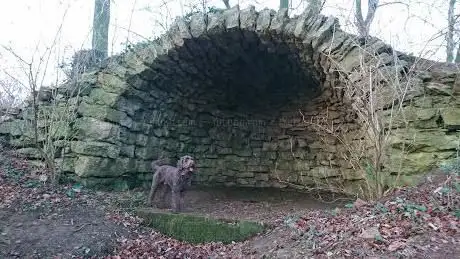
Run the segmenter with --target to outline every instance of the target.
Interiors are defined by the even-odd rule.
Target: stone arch
[[[361,125],[354,111],[352,98],[346,98],[341,80],[345,77],[357,84],[361,83],[360,71],[355,69],[363,62],[384,62],[373,66],[381,70],[401,71],[401,76],[413,61],[399,53],[402,62],[395,64],[392,48],[376,38],[361,46],[354,36],[341,31],[336,18],[319,15],[307,10],[299,16],[289,18],[284,10],[277,12],[267,9],[257,12],[253,6],[241,11],[238,6],[221,12],[193,15],[188,19],[178,18],[167,32],[155,41],[138,44],[125,53],[109,59],[101,70],[84,74],[79,84],[84,86],[83,97],[78,103],[78,118],[72,126],[78,132],[65,156],[68,162],[63,168],[87,182],[116,181],[124,178],[145,183],[151,176],[150,162],[160,156],[177,157],[186,153],[194,156],[200,166],[195,180],[203,184],[217,184],[259,187],[310,186],[326,179],[352,182],[359,179],[342,154],[348,151],[334,136],[316,132],[307,122],[319,117],[341,126],[344,136],[360,141]],[[431,122],[448,103],[442,101],[439,107],[415,106],[429,113],[424,120]],[[436,150],[436,157],[447,158],[452,155],[453,146]],[[362,50],[380,58],[362,61]],[[395,147],[408,142],[406,138],[396,134]],[[419,88],[415,87],[408,99],[421,96]],[[413,85],[434,81],[417,77]],[[439,138],[446,141],[454,140],[458,135],[447,137],[441,133]],[[69,87],[62,86],[61,92],[68,95]],[[440,126],[458,123],[451,120]]]

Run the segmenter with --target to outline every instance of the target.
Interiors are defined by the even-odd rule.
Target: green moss
[[[178,240],[194,243],[221,242],[225,244],[242,241],[264,230],[264,225],[255,222],[243,221],[229,221],[219,220],[196,216],[180,214],[165,213],[138,211],[138,215],[145,219],[145,223],[149,226],[156,229],[162,233]]]

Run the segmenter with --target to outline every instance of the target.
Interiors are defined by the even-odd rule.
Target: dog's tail
[[[167,164],[167,159],[163,158],[163,159],[156,160],[151,163],[151,166],[154,171],[158,170],[158,169],[160,166],[165,164],[166,162]]]

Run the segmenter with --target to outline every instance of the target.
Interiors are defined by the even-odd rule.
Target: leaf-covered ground
[[[459,206],[460,188],[458,174],[447,172],[435,172],[417,187],[396,190],[380,201],[369,203],[359,200],[352,202],[321,203],[309,195],[270,191],[270,195],[260,190],[224,190],[214,189],[196,190],[187,195],[189,213],[221,218],[256,220],[265,222],[271,226],[267,231],[244,242],[230,244],[212,243],[193,245],[167,237],[143,225],[142,219],[134,216],[133,209],[145,206],[143,192],[110,193],[87,190],[77,185],[65,185],[54,188],[42,183],[41,172],[32,170],[22,160],[2,154],[0,158],[0,258],[263,258],[368,258],[372,257],[401,258],[456,258],[460,257]]]
[[[343,208],[337,208],[333,210],[312,210],[301,216],[285,218],[283,222],[272,232],[245,244],[245,248],[248,253],[260,254],[260,251],[269,251],[263,254],[278,258],[287,256],[293,258],[301,258],[305,256],[317,258],[438,258],[460,258],[460,234],[459,230],[460,196],[460,182],[457,174],[446,174],[439,172],[428,177],[426,181],[415,187],[396,190],[380,201],[368,203],[359,199]],[[286,225],[293,230],[287,232]]]

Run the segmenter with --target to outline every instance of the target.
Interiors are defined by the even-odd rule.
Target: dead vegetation
[[[404,186],[402,164],[407,154],[407,147],[402,146],[400,150],[391,150],[391,138],[394,132],[400,129],[409,130],[409,122],[406,118],[404,107],[410,105],[411,94],[420,87],[417,83],[419,72],[415,70],[419,65],[417,59],[408,62],[400,58],[400,54],[388,47],[387,52],[391,50],[391,54],[383,55],[372,47],[373,40],[369,40],[369,45],[358,47],[360,59],[358,66],[350,73],[331,57],[327,56],[335,70],[339,84],[334,89],[337,96],[342,96],[356,118],[356,123],[362,125],[360,129],[351,134],[347,129],[330,118],[327,110],[313,117],[308,117],[300,111],[301,118],[305,125],[310,126],[325,144],[329,143],[331,137],[335,139],[338,145],[344,148],[344,152],[337,152],[353,171],[354,179],[360,179],[354,188],[350,189],[343,179],[349,179],[349,172],[342,172],[341,179],[334,179],[323,176],[324,182],[318,182],[310,189],[317,189],[349,194],[367,200],[373,200],[380,199],[399,186]],[[397,173],[389,171],[388,164],[398,162],[394,167],[398,167]],[[399,161],[390,161],[390,154],[400,157]],[[404,124],[397,127],[395,121]]]

